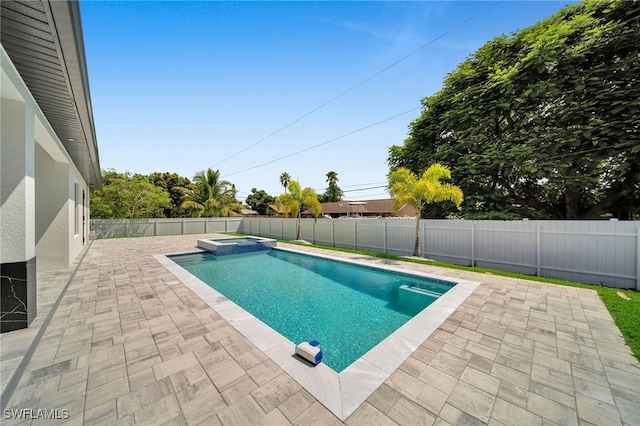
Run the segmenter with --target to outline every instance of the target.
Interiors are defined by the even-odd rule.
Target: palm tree
[[[284,172],[280,175],[279,179],[281,184],[285,189],[285,195],[287,192],[287,188],[291,179],[291,178],[289,174],[290,173]]]
[[[299,183],[295,181],[291,181],[288,186],[289,192],[279,196],[276,200],[276,204],[278,207],[282,207],[293,216],[297,216],[298,218],[296,239],[301,240],[301,212],[307,208],[311,208],[316,218],[318,217],[321,211],[321,207],[318,201],[316,191],[309,187],[302,189]]]
[[[338,181],[337,173],[335,171],[331,171],[326,174],[327,180],[326,178],[326,182],[330,184],[328,185],[336,184]]]
[[[389,173],[388,178],[390,192],[394,200],[394,208],[396,212],[405,205],[409,205],[414,206],[417,210],[416,217],[415,242],[413,256],[420,257],[419,240],[419,234],[420,212],[425,205],[430,203],[451,200],[458,208],[463,200],[463,192],[459,187],[446,183],[442,183],[440,179],[450,179],[451,175],[449,169],[440,164],[433,164],[419,178],[408,169],[401,167]]]
[[[333,202],[340,201],[343,195],[343,191],[337,186],[338,179],[336,171],[331,171],[326,174],[328,184],[329,184],[324,194],[324,197],[327,202]]]
[[[205,171],[203,170],[196,173],[193,179],[193,188],[176,187],[183,195],[183,201],[181,207],[192,212],[192,215],[210,217],[230,216],[240,211],[243,206],[235,199],[236,191],[235,187],[231,182],[224,180],[220,180],[220,171],[209,168]]]

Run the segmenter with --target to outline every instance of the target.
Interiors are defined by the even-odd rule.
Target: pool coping
[[[314,367],[302,361],[295,356],[295,344],[172,261],[168,256],[179,254],[196,253],[203,251],[191,251],[186,252],[159,254],[153,254],[154,258],[281,368],[342,421],[351,415],[468,297],[481,283],[455,278],[455,286],[340,373],[336,372],[322,363]],[[290,248],[277,247],[276,249],[372,268],[448,281],[453,280],[418,271],[409,271],[389,265],[374,264],[360,259],[347,259]]]

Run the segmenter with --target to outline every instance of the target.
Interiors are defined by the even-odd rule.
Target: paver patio
[[[44,416],[43,409],[58,417],[56,424],[238,424],[341,424],[340,420],[153,258],[153,254],[194,250],[198,235],[104,240],[93,241],[75,269],[38,274],[38,317],[29,329],[0,334],[3,407],[2,424],[52,424],[51,420],[14,419],[18,415]],[[408,263],[402,263],[401,268],[481,282],[471,296],[344,422],[349,425],[544,424],[640,425],[640,367],[595,291]],[[336,256],[363,259],[362,255],[331,253]],[[371,257],[372,264],[385,261]]]

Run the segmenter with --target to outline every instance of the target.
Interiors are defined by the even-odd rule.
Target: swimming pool
[[[208,253],[171,256],[173,261],[252,314],[294,343],[315,340],[320,342],[324,355],[323,362],[339,373],[453,287],[455,283],[376,269],[275,249],[270,251],[234,256],[218,257]]]
[[[296,344],[285,337],[174,262],[169,256],[187,253],[166,253],[152,255],[156,260],[203,301],[322,404],[341,420],[345,420],[446,320],[477,287],[479,283],[456,278],[456,285],[349,366],[338,373],[323,363],[312,367],[293,357]],[[319,257],[370,267],[432,278],[440,278],[427,273],[430,268],[412,263],[393,261],[355,254],[335,252],[302,246],[278,245],[279,250],[309,254]],[[175,285],[174,281],[168,281],[166,285]]]

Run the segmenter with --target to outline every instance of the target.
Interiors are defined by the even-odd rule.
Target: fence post
[[[421,252],[422,256],[422,257],[426,258],[426,226],[425,222],[421,219],[419,219],[419,232],[422,234],[420,239],[422,246]]]
[[[332,221],[332,231],[331,242],[333,247],[335,247],[335,222],[333,218]]]
[[[387,255],[387,219],[384,219],[383,239],[383,253]]]
[[[475,223],[472,222],[471,227],[471,267],[475,267]]]
[[[358,219],[355,219],[354,217],[354,250],[357,250],[358,245],[357,242],[358,235],[357,232],[357,227]]]
[[[536,275],[539,276],[541,275],[541,237],[540,226],[539,224],[536,228]]]
[[[154,226],[153,228],[154,232],[154,236],[157,236],[157,220],[158,219],[154,220]]]

